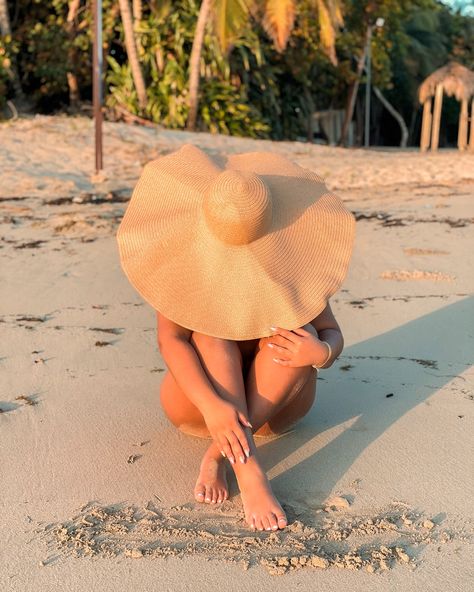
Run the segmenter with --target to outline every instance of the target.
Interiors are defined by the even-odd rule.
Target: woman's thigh
[[[266,346],[270,338],[261,338],[259,342],[245,378],[247,402],[250,414],[257,422],[261,420],[261,426],[256,432],[256,436],[273,436],[290,430],[311,408],[315,400],[316,390],[317,370],[310,367],[293,368],[277,365],[273,360],[274,353]],[[263,417],[267,418],[263,424]]]
[[[294,384],[290,384],[286,404],[280,406],[279,410],[275,405],[275,411],[263,425],[257,430],[256,435],[269,436],[282,433],[290,428],[310,410],[315,398],[317,370],[313,370],[310,374],[308,379]],[[167,416],[173,424],[184,432],[201,437],[210,437],[202,415],[199,410],[182,391],[168,369],[164,374],[160,389],[160,398],[162,406]],[[265,343],[264,339],[242,342],[238,342],[242,357],[242,370],[244,382],[248,385],[248,375],[255,362],[256,356]],[[268,368],[263,364],[256,365],[257,373],[256,380],[258,381],[264,376],[259,376],[258,372],[262,371],[268,381],[268,373],[275,375],[275,363],[271,362],[274,367]],[[248,402],[248,393],[246,393]]]

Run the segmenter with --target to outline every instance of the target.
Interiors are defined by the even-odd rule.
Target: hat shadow
[[[468,327],[474,317],[474,297],[469,297],[411,321],[394,329],[346,348],[337,365],[323,375],[324,380],[318,380],[316,400],[310,412],[301,420],[295,431],[286,436],[263,443],[258,448],[264,466],[267,471],[274,468],[277,475],[271,481],[274,491],[291,505],[292,501],[315,505],[323,502],[359,456],[398,420],[416,406],[429,403],[429,397],[473,364],[468,358],[470,342]],[[340,425],[342,432],[328,442],[323,432]],[[293,455],[303,460],[285,462],[289,466],[278,473],[278,465]],[[345,370],[341,366],[353,366]]]

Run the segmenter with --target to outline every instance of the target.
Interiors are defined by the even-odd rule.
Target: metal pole
[[[370,112],[371,104],[370,106],[371,92],[371,45],[372,29],[372,25],[368,26],[367,44],[366,57],[367,55],[366,78],[365,108],[365,140],[364,144],[366,148],[370,146]]]
[[[93,48],[93,109],[95,125],[95,174],[99,173],[103,168],[102,131],[102,102],[103,98],[102,81],[103,52],[102,35],[102,0],[93,0],[94,35]]]

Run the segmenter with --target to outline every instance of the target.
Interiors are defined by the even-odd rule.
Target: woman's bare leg
[[[293,368],[279,365],[273,361],[274,353],[267,345],[269,338],[262,338],[259,342],[256,354],[249,368],[245,382],[247,405],[250,419],[256,435],[268,436],[280,434],[286,430],[307,414],[314,402],[316,394],[316,388],[317,370],[311,367]]]
[[[248,374],[246,394],[242,372],[242,359],[237,343],[194,333],[192,340],[203,366],[216,390],[224,399],[231,401],[248,416],[255,429],[266,428],[272,433],[286,427],[285,421],[293,423],[308,411],[314,399],[313,380],[315,372],[309,368],[290,368],[279,366],[272,360],[273,355],[269,348],[264,346],[264,340],[260,340],[259,349]],[[247,523],[260,530],[283,528],[286,524],[286,518],[282,509],[272,492],[266,475],[260,465],[253,439],[247,430],[252,455],[245,464],[235,463],[234,468],[241,491]],[[163,407],[171,421],[184,431],[198,435],[208,435],[202,415],[199,411],[179,389],[171,375],[167,374],[164,378],[161,391],[161,399]],[[228,494],[223,469],[223,460],[217,447],[213,442],[204,456],[194,494],[198,501],[214,502],[226,499]],[[249,401],[248,410],[246,395]]]
[[[199,333],[192,333],[191,341],[200,359],[202,365],[208,377],[219,396],[232,403],[247,416],[247,409],[242,369],[242,358],[240,350],[236,342],[207,336]],[[199,436],[209,436],[202,414],[183,393],[170,373],[168,371],[163,380],[160,395],[162,405],[165,412],[171,421],[184,432]],[[200,502],[215,503],[224,501],[228,496],[228,488],[225,472],[226,464],[217,446],[210,446],[202,460],[199,474],[194,491],[195,499]]]

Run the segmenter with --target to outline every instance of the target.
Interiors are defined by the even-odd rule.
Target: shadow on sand
[[[287,489],[287,484],[299,484],[295,499],[305,499],[306,494],[317,503],[323,502],[361,453],[394,423],[416,406],[426,401],[430,396],[469,368],[472,363],[472,340],[474,333],[474,297],[469,297],[418,318],[392,330],[346,348],[338,362],[330,371],[321,373],[323,380],[318,380],[318,392],[315,405],[292,434],[260,444],[259,451],[267,471],[294,453],[304,457],[301,461],[272,479],[272,486],[278,495]],[[321,448],[321,433],[345,422],[349,423],[339,435]]]

